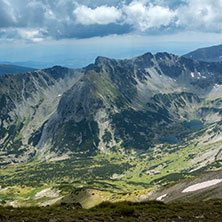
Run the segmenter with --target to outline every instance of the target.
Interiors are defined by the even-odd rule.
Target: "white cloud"
[[[84,5],[81,5],[77,7],[73,12],[76,17],[76,22],[80,24],[86,25],[90,25],[95,24],[104,25],[117,22],[121,17],[121,11],[116,8],[112,6],[113,7],[104,6],[100,6],[94,9],[88,8],[88,7]]]
[[[22,40],[23,39],[24,39],[31,42],[39,42],[43,41],[42,32],[42,30],[30,29],[20,29],[18,30],[18,34]]]
[[[21,40],[25,42],[29,42],[32,43],[37,42],[41,42],[47,39],[49,39],[49,37],[45,36],[46,32],[46,30],[42,29],[24,28],[5,28],[1,29],[1,39],[5,39],[10,42],[12,41],[16,42],[17,40]]]
[[[178,18],[177,25],[183,27],[187,30],[200,30],[208,32],[221,32],[222,28],[222,0],[194,0],[196,1],[190,0],[186,0],[187,4],[180,7],[176,10],[176,13]]]
[[[134,26],[135,28],[140,30],[141,31],[146,31],[147,29],[154,28],[158,28],[162,26],[167,26],[171,23],[175,16],[175,13],[169,9],[169,8],[157,5],[150,4],[146,5],[146,1],[134,1],[130,3],[130,4],[123,7],[123,10],[126,16],[125,20],[124,22]]]
[[[100,6],[94,9],[88,7],[84,5],[80,5],[74,10],[74,14],[76,17],[76,22],[80,24],[87,25],[98,24],[103,25],[112,23],[127,24],[132,25],[136,30],[145,31],[151,28],[158,28],[162,26],[167,26],[171,23],[175,16],[175,12],[171,11],[169,8],[159,5],[155,5],[151,4],[146,0],[133,0],[129,5],[123,4],[122,8],[116,8],[113,6],[110,7],[106,6]]]

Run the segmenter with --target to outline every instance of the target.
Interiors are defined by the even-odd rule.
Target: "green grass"
[[[52,184],[53,183],[59,184],[65,182],[76,185],[80,185],[83,180],[90,188],[110,190],[107,185],[107,188],[102,186],[102,183],[110,184],[111,186],[116,185],[116,191],[121,190],[132,191],[136,189],[143,189],[149,187],[151,183],[165,176],[183,172],[187,174],[192,165],[189,158],[200,155],[210,149],[218,146],[222,143],[218,142],[214,144],[197,147],[190,145],[182,150],[178,149],[170,153],[166,152],[158,153],[158,149],[154,153],[154,157],[156,154],[156,158],[149,160],[149,154],[135,155],[122,155],[118,154],[108,155],[99,154],[88,158],[86,157],[78,157],[62,161],[52,162],[36,162],[14,166],[2,167],[0,170],[0,185],[11,186],[18,184],[22,184],[36,186],[41,186],[46,183]],[[124,175],[121,179],[111,179],[113,174]],[[218,167],[220,170],[220,164],[216,164],[214,168]],[[164,182],[167,182],[165,177]]]
[[[160,185],[165,185],[179,181],[184,179],[201,175],[207,172],[222,169],[222,161],[218,160],[204,164],[200,169],[194,170],[196,166],[200,165],[206,161],[202,156],[206,153],[220,148],[222,144],[220,141],[213,143],[203,143],[198,144],[194,135],[200,132],[194,132],[193,137],[195,138],[182,144],[160,144],[144,153],[134,154],[121,154],[117,153],[109,154],[103,154],[99,153],[91,156],[76,155],[72,158],[60,161],[50,162],[40,162],[36,159],[32,162],[10,166],[5,166],[0,168],[0,186],[5,187],[27,187],[32,188],[32,191],[21,190],[21,193],[11,192],[0,194],[0,199],[12,201],[19,199],[32,198],[35,193],[47,187],[53,187],[61,191],[62,196],[68,194],[80,187],[87,189],[97,190],[108,193],[107,198],[114,201],[119,200],[134,200],[146,190],[146,193]],[[203,137],[206,133],[204,128],[203,131]],[[189,172],[193,169],[192,173]],[[38,203],[34,202],[34,205]]]

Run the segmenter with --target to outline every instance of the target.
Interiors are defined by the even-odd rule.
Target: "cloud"
[[[102,25],[113,23],[115,23],[120,19],[122,15],[121,11],[116,8],[112,6],[113,7],[104,6],[100,6],[94,9],[88,8],[87,6],[81,5],[80,5],[73,12],[76,17],[76,22],[80,24],[87,25],[97,24]]]
[[[0,30],[0,35],[2,39],[6,39],[9,42],[15,42],[18,40],[23,40],[27,42],[31,42],[35,43],[36,42],[40,42],[49,39],[49,38],[46,31],[42,29],[37,29],[19,28],[4,28]]]
[[[175,16],[175,13],[169,9],[169,8],[157,5],[149,4],[146,6],[143,1],[134,1],[130,3],[130,4],[123,7],[123,10],[126,16],[124,21],[125,23],[133,25],[135,29],[139,28],[138,29],[143,32],[144,31],[151,28],[159,28],[162,26],[168,26],[173,20]]]
[[[121,8],[116,8],[113,6],[109,7],[105,5],[106,6],[99,6],[93,9],[85,6],[86,5],[80,5],[74,10],[74,14],[76,17],[76,22],[83,25],[88,25],[97,24],[101,25],[113,23],[126,24],[132,25],[135,30],[145,31],[151,28],[158,28],[162,26],[168,26],[175,17],[175,13],[167,7],[160,6],[158,5],[154,5],[145,0],[135,0],[127,4],[123,4]]]
[[[176,13],[178,18],[177,25],[178,26],[182,27],[187,30],[201,30],[207,32],[221,32],[222,28],[222,0],[213,0],[215,1],[207,0],[186,0],[186,4],[176,9]]]
[[[76,24],[75,29],[69,29],[70,31],[68,36],[66,37],[70,39],[74,37],[80,39],[84,38],[99,37],[107,36],[115,34],[120,35],[130,33],[132,30],[130,26],[126,24],[127,25],[122,25],[111,23],[112,24],[102,25],[93,25],[87,26],[87,30],[85,25],[77,25]]]
[[[40,42],[44,40],[43,35],[43,33],[44,31],[40,29],[41,30],[29,29],[31,30],[23,29],[18,29],[18,35],[22,37],[20,38],[27,40],[27,41],[36,42]]]
[[[16,21],[16,17],[15,19],[13,7],[11,7],[11,3],[9,1],[5,0],[0,0],[0,28],[5,27],[6,27],[13,25]]]
[[[55,0],[51,1],[47,0],[0,0],[0,39],[5,39],[14,40],[18,39],[30,42],[42,41],[46,39],[55,39],[88,38],[96,36],[107,36],[112,34],[116,34],[120,35],[125,34],[160,35],[188,31],[222,33],[222,0],[129,0],[103,0],[99,1],[85,0]]]

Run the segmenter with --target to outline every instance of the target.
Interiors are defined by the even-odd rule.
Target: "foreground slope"
[[[162,187],[154,192],[147,196],[147,199],[162,200],[160,201],[169,202],[192,202],[193,200],[198,201],[205,201],[218,198],[222,199],[222,171],[215,171],[217,172],[204,173],[202,176],[194,178],[188,178],[177,183],[176,183]]]
[[[0,217],[2,222],[10,222],[15,220],[19,222],[26,221],[36,222],[41,221],[64,221],[68,222],[91,221],[105,221],[109,222],[116,221],[137,221],[141,222],[154,221],[160,221],[164,222],[169,221],[197,221],[195,222],[204,221],[220,221],[222,214],[221,200],[210,200],[212,201],[189,203],[169,204],[165,204],[158,201],[152,201],[139,203],[123,202],[113,204],[108,202],[106,202],[90,210],[77,209],[80,206],[73,204],[69,204],[57,207],[35,208],[23,208],[19,209],[7,208],[0,208]]]

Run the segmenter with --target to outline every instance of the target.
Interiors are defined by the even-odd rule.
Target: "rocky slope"
[[[95,63],[85,68],[85,75],[65,93],[63,94],[56,110],[44,126],[41,138],[37,146],[45,152],[47,151],[54,152],[58,155],[71,152],[74,153],[91,154],[96,153],[100,150],[107,153],[114,152],[130,152],[137,150],[147,150],[154,145],[164,137],[169,136],[175,137],[178,141],[181,140],[191,132],[190,127],[186,123],[195,120],[202,124],[211,124],[221,120],[221,102],[220,95],[222,79],[220,72],[222,64],[214,64],[194,61],[165,53],[153,55],[148,53],[142,56],[129,60],[113,60],[106,58],[98,57]]]
[[[198,49],[185,55],[184,56],[184,57],[196,60],[210,62],[222,62],[222,44],[214,46],[203,48]]]
[[[155,55],[148,53],[135,58],[126,60],[117,60],[100,57],[96,59],[95,63],[81,70],[74,70],[58,67],[26,73],[14,76],[9,74],[0,78],[1,89],[0,93],[1,99],[1,143],[1,165],[31,159],[39,155],[47,159],[52,158],[66,158],[75,154],[88,155],[93,155],[101,151],[106,153],[115,152],[122,153],[148,150],[163,141],[167,143],[169,138],[173,138],[173,142],[183,141],[193,130],[194,120],[200,126],[212,124],[221,120],[222,104],[221,96],[222,90],[222,78],[220,74],[222,65],[196,61],[165,53],[159,53]]]
[[[222,198],[222,172],[220,171],[216,171],[218,172],[213,172],[205,174],[204,175],[200,177],[196,177],[195,179],[187,179],[181,182],[177,183],[173,185],[169,185],[165,187],[163,187],[152,192],[147,195],[147,199],[153,199],[166,202],[170,202],[174,201],[181,202],[190,201],[190,202],[194,200],[197,201],[205,201],[211,199],[213,199]]]
[[[0,140],[0,152],[1,164],[11,164],[14,162],[22,162],[34,157],[36,153],[36,147],[39,134],[44,124],[48,120],[50,116],[56,109],[59,101],[62,94],[73,85],[82,74],[80,70],[71,70],[60,67],[52,67],[54,68],[13,75],[7,75],[0,77]]]

